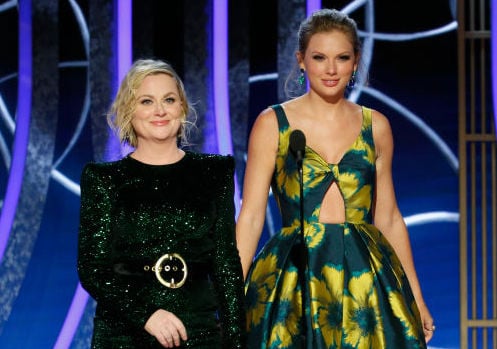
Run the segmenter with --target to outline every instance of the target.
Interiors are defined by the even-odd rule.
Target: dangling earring
[[[302,86],[304,85],[305,79],[305,71],[302,67],[300,70],[300,74],[298,79],[298,83]]]
[[[356,75],[356,71],[354,70],[348,83],[347,86],[352,89],[355,87],[355,83],[356,83],[355,79]]]
[[[178,136],[181,136],[184,132],[186,121],[186,114],[184,114],[180,119],[180,127],[178,131]]]

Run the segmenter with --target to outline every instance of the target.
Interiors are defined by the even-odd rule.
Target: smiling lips
[[[172,120],[158,120],[156,121],[152,121],[151,123],[155,126],[164,126],[168,124]]]
[[[339,80],[322,80],[324,85],[328,87],[333,87],[338,85]]]

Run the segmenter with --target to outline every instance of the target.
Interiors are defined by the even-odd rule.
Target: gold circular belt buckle
[[[187,276],[188,272],[186,262],[180,255],[176,253],[170,254],[165,254],[158,259],[154,267],[156,277],[160,283],[169,288],[178,288],[182,286],[186,281]]]

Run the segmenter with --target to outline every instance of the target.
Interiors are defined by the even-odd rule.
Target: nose
[[[163,116],[165,114],[166,110],[166,109],[162,102],[161,104],[160,102],[158,103],[156,103],[155,113],[159,116]]]
[[[336,63],[332,60],[330,60],[327,65],[327,72],[330,74],[335,74],[336,72]]]

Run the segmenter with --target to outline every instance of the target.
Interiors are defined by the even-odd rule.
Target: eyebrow
[[[179,99],[179,94],[171,91],[163,95],[162,97],[167,97],[172,95],[178,97]],[[137,98],[144,98],[142,97],[154,98],[154,96],[146,93],[147,94],[138,95]]]

